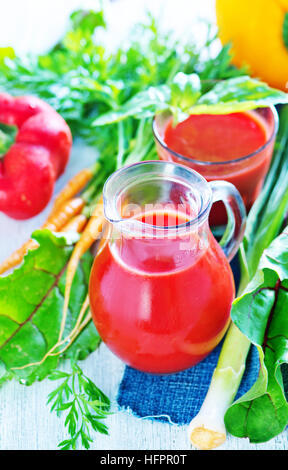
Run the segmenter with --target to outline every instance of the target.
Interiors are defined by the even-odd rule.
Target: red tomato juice
[[[261,189],[266,174],[268,170],[273,150],[274,140],[265,146],[271,136],[271,130],[264,117],[264,112],[270,113],[270,121],[275,119],[271,119],[272,111],[267,107],[262,115],[253,111],[220,115],[192,115],[182,122],[173,127],[170,119],[162,137],[164,142],[172,152],[157,144],[160,158],[184,164],[194,169],[204,176],[207,181],[216,180],[225,180],[234,184],[239,191],[245,204],[247,211],[251,208]],[[217,225],[227,222],[223,203],[216,203],[212,208],[210,220],[211,225]],[[179,158],[173,152],[183,157]]]
[[[191,367],[208,355],[223,337],[229,322],[231,304],[234,297],[234,283],[230,266],[222,250],[207,226],[203,235],[197,234],[169,239],[127,238],[123,237],[113,244],[107,243],[95,259],[91,273],[89,290],[92,315],[98,332],[108,347],[127,364],[140,370],[153,373],[171,373]],[[188,222],[187,218],[178,214],[156,213],[139,217],[141,221],[154,224],[157,215],[157,221],[162,220],[164,226]]]

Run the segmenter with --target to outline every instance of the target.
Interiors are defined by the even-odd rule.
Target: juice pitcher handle
[[[229,262],[237,252],[240,244],[243,238],[246,224],[246,210],[241,195],[234,185],[225,181],[213,181],[209,183],[213,193],[213,202],[221,201],[224,203],[227,213],[228,222],[224,233],[219,243],[223,250]]]

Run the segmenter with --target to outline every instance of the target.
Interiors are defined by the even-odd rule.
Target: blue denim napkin
[[[216,366],[221,347],[221,343],[206,359],[192,368],[172,375],[155,375],[143,373],[126,366],[122,381],[119,388],[117,400],[119,407],[130,411],[138,417],[147,417],[162,421],[166,421],[180,425],[189,423],[190,421],[198,412],[206,395],[214,369]],[[252,347],[247,358],[246,367],[242,381],[236,397],[238,398],[249,390],[257,378],[259,367],[258,353],[256,348]]]
[[[215,369],[222,344],[220,343],[203,361],[190,369],[175,374],[167,375],[158,375],[143,373],[136,370],[130,367],[126,367],[118,392],[117,401],[120,408],[128,410],[139,417],[146,417],[163,421],[168,421],[177,424],[188,424],[190,421],[198,412],[206,395],[214,369]],[[247,360],[245,372],[236,398],[242,395],[251,388],[257,377],[259,369],[258,353],[256,347],[251,347]],[[238,285],[239,275],[239,266],[236,258],[231,264],[234,275],[236,286]]]

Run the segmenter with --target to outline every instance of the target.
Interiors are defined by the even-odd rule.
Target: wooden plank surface
[[[106,420],[109,427],[109,436],[94,434],[95,439],[91,447],[92,449],[107,450],[177,450],[191,449],[187,437],[187,427],[161,423],[147,419],[140,419],[135,417],[130,413],[118,410],[115,400],[118,388],[124,369],[123,363],[119,360],[103,345],[81,364],[85,373],[95,381],[112,400],[112,408],[113,414]],[[55,383],[45,380],[27,387],[14,382],[7,383],[1,388],[0,413],[0,450],[7,450],[15,449],[24,450],[51,450],[56,449],[59,442],[66,438],[63,419],[57,417],[55,413],[51,414],[46,404],[47,395],[54,387]],[[226,443],[219,449],[232,450],[288,450],[287,432],[266,443],[252,446],[246,439],[238,439],[228,436]]]

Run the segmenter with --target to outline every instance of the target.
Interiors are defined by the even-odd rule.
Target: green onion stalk
[[[255,274],[257,270],[260,259],[263,252],[280,232],[286,219],[288,208],[288,107],[284,105],[280,111],[280,122],[272,162],[261,193],[254,204],[247,218],[247,224],[244,238],[239,250],[239,258],[241,270],[241,277],[238,292],[238,296],[242,295]],[[245,368],[246,359],[250,348],[250,343],[247,337],[232,322],[226,335],[219,357],[217,365],[213,373],[209,389],[199,412],[190,423],[188,430],[189,438],[193,446],[205,450],[217,447],[226,441],[226,431],[224,421],[224,417],[228,407],[232,404],[242,379]]]

